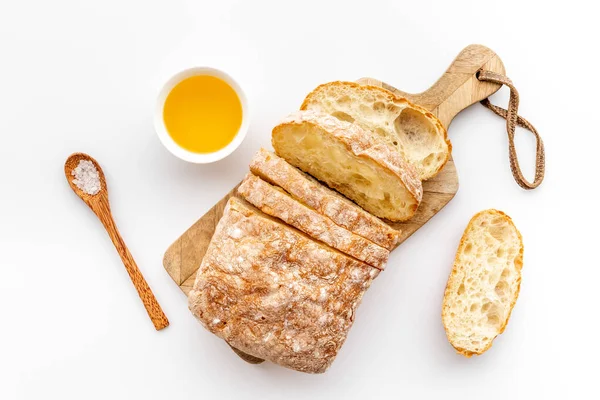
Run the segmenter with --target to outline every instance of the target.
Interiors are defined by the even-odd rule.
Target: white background
[[[599,284],[597,191],[598,113],[598,19],[592,3],[565,2],[399,1],[334,2],[190,1],[13,1],[1,0],[0,17],[0,399],[184,399],[245,398],[278,399],[360,398],[529,399],[545,395],[575,398],[598,398],[598,290]],[[239,360],[224,343],[203,329],[187,310],[185,298],[161,266],[165,249],[245,174],[250,157],[261,145],[268,146],[271,127],[288,113],[298,108],[305,94],[322,82],[373,76],[411,93],[423,90],[436,80],[464,46],[473,43],[485,44],[498,53],[521,94],[521,114],[535,125],[546,141],[548,177],[540,188],[529,193],[516,186],[509,169],[504,121],[477,104],[460,114],[449,129],[461,187],[453,201],[393,254],[388,267],[365,296],[349,337],[328,373],[308,376],[267,363],[254,367]],[[462,230],[475,212],[492,206],[509,213],[524,236],[525,253],[522,290],[507,329],[484,356],[468,359],[456,354],[446,340],[440,316],[443,291]],[[171,73],[194,64],[223,67],[240,80],[249,94],[253,117],[248,137],[235,153],[223,161],[207,166],[190,165],[173,157],[161,146],[153,130],[152,111],[158,88]],[[170,328],[155,332],[108,237],[94,215],[69,189],[63,173],[64,159],[74,151],[85,151],[98,159],[107,175],[113,212],[120,230],[171,322]],[[517,143],[527,177],[532,177],[534,140],[522,130]],[[504,88],[491,100],[505,106],[509,91]]]

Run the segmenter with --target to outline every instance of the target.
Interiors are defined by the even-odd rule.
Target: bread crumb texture
[[[523,244],[521,235],[509,216],[500,211],[489,209],[476,214],[469,223],[460,242],[452,271],[446,287],[442,310],[442,319],[449,342],[461,354],[468,357],[482,354],[490,348],[495,337],[504,331],[519,294],[523,261]]]
[[[366,130],[371,131],[396,151],[417,170],[421,180],[426,180],[436,175],[443,167],[448,160],[451,152],[451,144],[448,139],[446,130],[438,119],[430,111],[411,103],[407,99],[397,96],[392,92],[377,86],[359,84],[352,82],[337,81],[320,85],[308,95],[301,106],[301,110],[312,110],[329,114],[340,120],[357,124]]]
[[[415,169],[378,138],[356,124],[345,122],[323,113],[311,111],[301,111],[291,115],[273,129],[272,144],[277,154],[288,162],[304,171],[353,200],[365,210],[379,217],[395,221],[406,221],[414,215],[422,198],[422,186]]]

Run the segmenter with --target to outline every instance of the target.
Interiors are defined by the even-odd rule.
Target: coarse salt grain
[[[91,161],[85,160],[80,160],[76,168],[72,169],[72,175],[76,178],[72,181],[77,187],[86,193],[90,195],[94,195],[98,193],[101,188],[101,184],[100,180],[99,173],[95,166]]]

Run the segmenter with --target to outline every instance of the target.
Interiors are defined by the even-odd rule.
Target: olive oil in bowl
[[[166,84],[159,96],[157,114],[155,118],[156,129],[163,144],[175,155],[187,161],[202,163],[216,161],[231,153],[241,142],[247,130],[247,107],[245,97],[238,84],[230,77],[221,71],[209,68],[192,68],[176,75]]]

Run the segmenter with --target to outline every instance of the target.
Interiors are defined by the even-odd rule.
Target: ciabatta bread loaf
[[[341,347],[354,320],[356,310],[364,293],[380,271],[317,242],[302,233],[267,216],[236,198],[230,198],[199,269],[194,286],[189,295],[189,307],[192,312],[208,330],[227,341],[230,345],[248,354],[303,372],[322,373],[329,367]]]
[[[448,281],[443,302],[442,318],[448,339],[457,352],[468,357],[481,354],[490,348],[495,337],[504,331],[519,294],[523,261],[523,248],[522,237],[510,218],[505,214],[496,210],[486,210],[475,215],[469,223],[460,242],[453,268]]]
[[[389,250],[393,249],[398,241],[400,232],[364,210],[340,194],[328,188],[310,176],[304,173],[273,153],[262,148],[254,157],[250,164],[250,169],[253,173],[269,183],[279,186],[300,202],[332,220],[336,224]]]
[[[403,221],[413,217],[422,198],[422,189],[421,182],[413,167],[404,161],[400,155],[374,135],[355,124],[339,120],[329,115],[310,111],[300,111],[290,116],[273,129],[272,143],[276,153],[287,161],[342,193],[376,216],[394,221]]]
[[[281,220],[314,238],[342,252],[381,270],[385,268],[389,255],[388,250],[336,224],[327,217],[304,205],[293,198],[285,191],[266,182],[251,173],[249,173],[238,188],[238,193],[247,201],[265,213]]]
[[[451,152],[451,145],[445,129],[439,120],[427,110],[408,101],[383,88],[369,85],[363,85],[352,82],[341,82],[337,81],[321,85],[308,95],[301,106],[302,110],[313,110],[330,114],[341,120],[355,123],[367,130],[374,132],[400,153],[402,157],[415,167],[421,180],[426,180],[436,175],[443,167],[448,160]]]

